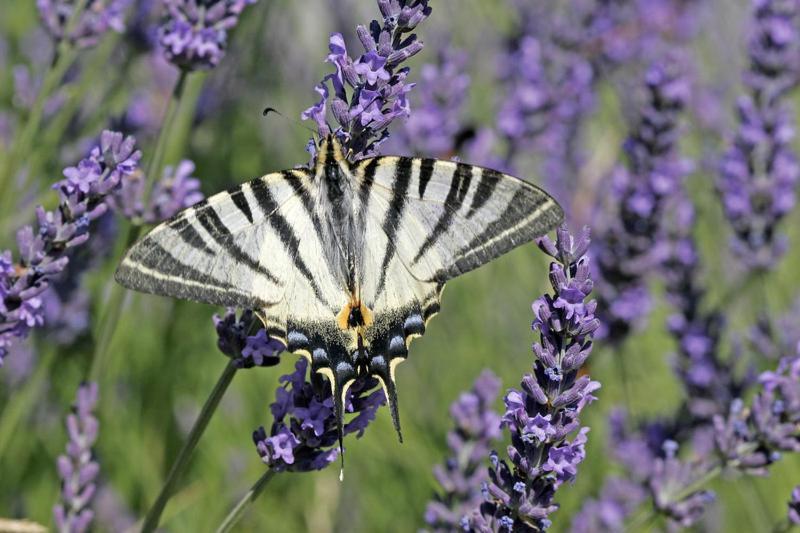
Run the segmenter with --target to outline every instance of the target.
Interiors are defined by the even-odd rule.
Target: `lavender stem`
[[[247,492],[242,497],[216,530],[216,533],[226,533],[234,527],[242,517],[250,506],[258,497],[275,474],[275,470],[268,468],[266,471]]]
[[[703,476],[687,486],[673,497],[673,501],[681,501],[699,490],[712,481],[722,473],[722,464],[719,464],[712,468]],[[644,526],[656,518],[657,513],[651,505],[643,508],[638,513],[633,516],[624,529],[625,532],[632,532],[646,530]]]
[[[161,516],[168,501],[173,494],[177,483],[188,464],[190,458],[225,392],[230,384],[237,370],[236,363],[232,360],[228,362],[206,401],[186,440],[170,470],[155,503],[150,508],[144,520],[141,531],[147,533],[154,531],[158,525]]]

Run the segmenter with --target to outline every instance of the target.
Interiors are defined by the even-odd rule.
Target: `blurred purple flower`
[[[297,361],[294,373],[280,377],[281,386],[276,390],[276,401],[270,406],[274,419],[268,434],[263,426],[253,432],[253,441],[263,462],[276,471],[302,471],[321,470],[335,460],[339,453],[337,424],[333,411],[333,401],[330,390],[316,375],[311,375],[312,384],[305,380],[309,362],[302,358]],[[348,390],[345,400],[345,412],[356,415],[344,426],[343,434],[357,433],[360,438],[369,423],[374,419],[377,408],[386,401],[382,390],[374,390],[379,383],[373,378],[357,379]]]
[[[581,509],[573,518],[570,530],[573,533],[615,533],[625,530],[625,522],[647,497],[646,491],[640,484],[621,477],[610,477],[600,490],[598,498],[585,500]]]
[[[56,527],[61,533],[80,533],[88,530],[95,513],[89,507],[96,490],[95,480],[99,472],[99,464],[93,460],[92,447],[97,440],[99,424],[97,419],[93,414],[98,398],[98,385],[92,382],[81,385],[78,390],[76,402],[73,407],[74,412],[67,417],[67,426],[69,441],[66,447],[66,454],[59,456],[57,463],[58,471],[62,482],[60,503],[55,506],[53,510]]]
[[[64,179],[52,186],[59,194],[60,203],[56,211],[46,211],[40,206],[36,208],[38,228],[35,233],[32,226],[24,226],[17,233],[19,260],[14,264],[10,251],[0,252],[0,364],[14,338],[24,338],[31,328],[43,325],[44,304],[41,296],[48,288],[53,277],[66,268],[71,250],[88,242],[90,224],[108,211],[107,198],[116,189],[123,178],[136,172],[141,154],[135,147],[135,140],[131,137],[124,138],[121,133],[103,131],[99,146],[94,147],[87,158],[81,160],[77,166],[64,169]]]
[[[285,348],[283,344],[277,340],[269,337],[260,320],[252,310],[244,310],[237,319],[235,309],[229,308],[223,316],[214,315],[213,320],[218,336],[218,347],[221,352],[234,360],[238,368],[251,368],[255,366],[274,366],[280,362],[280,354]]]
[[[645,277],[662,262],[665,248],[663,223],[667,199],[679,186],[688,169],[688,163],[680,158],[677,148],[678,119],[689,93],[689,85],[683,74],[680,60],[670,57],[652,65],[646,73],[645,82],[648,100],[640,112],[638,122],[624,145],[628,160],[627,167],[618,166],[612,173],[607,205],[594,216],[598,237],[595,241],[594,252],[598,283],[597,287],[603,327],[600,333],[608,341],[617,343],[623,340],[631,330],[640,326],[649,314],[651,304]]]
[[[702,515],[709,504],[715,502],[715,496],[711,491],[700,489],[692,491],[686,494],[686,489],[694,485],[707,472],[704,468],[693,463],[681,461],[677,456],[678,443],[668,440],[663,444],[664,456],[656,459],[649,485],[656,510],[664,515],[677,525],[684,527],[689,527],[696,523]]]
[[[788,504],[788,518],[791,524],[800,525],[800,485],[796,486],[791,494],[791,498]]]
[[[465,52],[449,47],[444,47],[437,50],[436,61],[422,65],[415,95],[414,112],[397,131],[393,132],[387,146],[391,146],[391,151],[397,153],[409,153],[444,159],[450,159],[457,151],[459,138],[463,132],[462,117],[470,83],[470,78],[465,72],[467,57]]]
[[[797,86],[799,78],[800,34],[798,28],[798,4],[792,0],[754,0],[754,27],[749,46],[750,66],[743,79],[749,91],[737,101],[739,128],[720,162],[720,174],[717,184],[725,214],[734,232],[732,251],[749,270],[771,269],[786,250],[787,240],[778,230],[777,225],[795,206],[795,191],[800,173],[797,158],[791,147],[795,135],[794,115],[786,98],[787,92]]]
[[[247,5],[254,4],[257,0],[164,0],[168,15],[158,30],[158,40],[164,51],[165,56],[171,63],[184,70],[210,69],[216,67],[224,56],[227,45],[227,33],[236,26],[240,15]]]
[[[533,150],[543,160],[541,172],[545,177],[548,187],[563,204],[568,204],[572,189],[576,185],[581,164],[579,151],[581,123],[593,107],[595,75],[592,65],[583,57],[551,34],[554,29],[546,31],[541,28],[541,16],[556,26],[562,22],[556,14],[538,13],[542,8],[518,4],[517,15],[523,20],[521,34],[498,59],[500,80],[507,89],[498,111],[497,128],[507,141],[506,167],[516,167],[518,157]]]
[[[423,46],[415,34],[405,36],[430,15],[428,0],[378,0],[377,4],[383,18],[383,24],[373,19],[368,28],[359,24],[356,32],[365,52],[354,61],[349,55],[342,35],[338,33],[331,34],[329,45],[330,53],[325,60],[336,67],[336,72],[326,76],[314,89],[322,98],[300,115],[303,120],[313,119],[316,123],[319,137],[323,137],[332,132],[340,139],[353,158],[367,156],[376,152],[380,144],[388,138],[387,126],[395,119],[409,116],[410,109],[407,94],[414,85],[405,82],[409,67],[400,68],[400,64],[419,52]],[[331,111],[339,126],[332,130],[327,120],[328,98],[332,98]],[[315,145],[310,141],[309,149],[315,157]]]
[[[556,260],[550,266],[550,281],[554,292],[537,299],[533,305],[535,318],[532,325],[534,331],[539,331],[540,340],[532,346],[536,359],[533,367],[534,373],[523,376],[520,390],[510,390],[505,397],[506,411],[501,421],[511,434],[511,445],[507,448],[511,467],[494,453],[491,457],[490,480],[485,486],[485,502],[461,523],[464,529],[482,531],[486,529],[545,529],[551,524],[548,516],[559,507],[553,503],[554,492],[565,482],[573,481],[577,473],[577,466],[584,458],[588,427],[581,427],[579,416],[584,407],[596,399],[592,393],[601,386],[586,375],[578,376],[578,372],[590,354],[592,347],[592,337],[599,324],[594,315],[596,305],[594,301],[583,303],[591,292],[593,283],[589,275],[589,231],[586,227],[580,236],[573,238],[563,226],[558,230],[556,244],[546,237],[539,240],[539,247]]]
[[[668,234],[662,242],[664,252],[662,256],[661,267],[665,284],[667,300],[673,305],[675,312],[668,318],[667,326],[679,346],[673,364],[686,392],[685,406],[691,419],[690,424],[696,431],[699,426],[708,426],[714,415],[725,414],[734,398],[740,397],[753,380],[748,373],[741,377],[736,374],[737,353],[726,359],[721,358],[721,341],[724,328],[724,315],[716,309],[708,309],[699,252],[692,231],[696,224],[694,208],[685,192],[680,186],[671,192],[664,225]]]
[[[471,391],[463,393],[451,406],[450,412],[456,428],[447,435],[448,446],[452,454],[443,465],[437,465],[434,470],[434,474],[443,491],[427,504],[424,521],[435,531],[451,531],[459,529],[461,520],[468,512],[478,507],[483,499],[480,488],[488,478],[484,463],[494,441],[501,436],[500,425],[500,418],[493,408],[501,384],[499,379],[489,370],[484,370],[477,379]]]
[[[194,162],[187,160],[183,160],[175,167],[165,166],[161,179],[155,183],[146,208],[144,199],[145,179],[143,172],[138,171],[127,176],[121,182],[120,188],[113,196],[113,207],[129,219],[148,224],[154,224],[170,218],[178,212],[198,202],[204,198],[200,188],[200,181],[191,175],[195,169]]]
[[[66,35],[69,22],[77,5],[82,3],[77,0],[36,0],[36,4],[42,24],[45,29],[55,41],[67,40],[72,44],[80,48],[91,47],[98,43],[104,34],[110,30],[122,33],[125,29],[124,16],[131,0],[87,0],[86,5],[75,24],[70,34]]]
[[[755,325],[750,331],[747,338],[749,346],[760,356],[770,360],[776,361],[787,353],[790,353],[800,340],[800,298],[798,298],[784,314],[776,319],[765,315],[760,316]]]

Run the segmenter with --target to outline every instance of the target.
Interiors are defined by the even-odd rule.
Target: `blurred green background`
[[[397,373],[405,444],[399,444],[385,408],[362,439],[347,438],[348,462],[343,484],[336,468],[310,474],[278,474],[238,527],[242,531],[413,531],[422,527],[425,504],[437,488],[431,470],[447,454],[445,435],[450,428],[449,405],[487,367],[503,379],[503,389],[516,386],[532,362],[531,302],[547,289],[546,258],[531,244],[448,284],[440,314]],[[190,77],[178,134],[169,140],[166,163],[194,159],[206,195],[270,171],[305,163],[308,131],[293,119],[317,98],[312,88],[330,68],[324,62],[329,32],[342,31],[355,52],[354,27],[377,16],[374,2],[367,0],[263,0],[248,9],[232,35],[226,58],[218,69]],[[140,517],[153,501],[195,415],[228,360],[216,349],[211,307],[131,293],[101,381],[99,460],[102,466],[101,485],[111,487],[119,505],[118,518]],[[0,463],[0,515],[51,524],[52,507],[60,491],[55,462],[66,440],[63,418],[90,363],[94,338],[87,334],[70,347],[53,349],[42,331],[31,338],[40,362],[56,349],[55,360],[42,378],[12,385],[0,380],[2,410],[30,402],[30,413],[15,427]],[[161,525],[167,531],[205,531],[214,528],[264,469],[251,441],[251,430],[271,423],[270,407],[279,375],[292,371],[296,356],[285,355],[279,367],[239,371],[201,441],[181,488],[168,506]],[[674,345],[664,326],[670,308],[660,302],[644,330],[635,334],[617,351],[598,343],[589,364],[590,375],[602,383],[598,401],[585,411],[585,423],[591,427],[587,456],[574,485],[561,488],[552,531],[564,531],[582,500],[597,493],[606,474],[615,471],[606,451],[606,415],[613,406],[627,403],[618,360],[623,357],[628,381],[627,406],[636,417],[670,412],[679,403],[681,391],[669,367]],[[446,42],[469,52],[468,73],[472,80],[467,118],[472,124],[493,125],[496,107],[493,54],[513,23],[504,0],[433,1],[434,13],[417,31],[430,46],[411,61],[412,76]],[[123,113],[134,92],[154,82],[145,60],[126,37],[111,33],[96,47],[83,53],[72,98],[81,135],[89,138]],[[713,483],[720,496],[698,531],[767,531],[784,515],[790,488],[800,480],[800,460],[785,458],[766,479],[720,479]],[[700,78],[726,89],[722,98],[729,103],[737,92],[745,40],[741,28],[749,9],[747,3],[718,0],[695,44]],[[791,303],[796,293],[800,260],[798,213],[785,223],[793,246],[776,273],[763,284],[742,289],[727,311],[731,328],[725,349],[752,324],[760,309],[778,317]],[[700,163],[689,181],[699,212],[697,227],[713,301],[738,282],[726,261],[725,227],[713,187],[714,174]],[[598,108],[590,119],[586,148],[592,166],[587,175],[602,176],[617,159],[635,103],[619,85],[604,83]],[[0,28],[9,50],[0,75],[0,104],[13,106],[12,65],[28,61],[38,22],[33,1],[3,0]],[[46,186],[60,178],[61,167],[80,158],[80,144],[53,137],[46,128],[31,155],[39,189],[29,200],[55,203]],[[111,256],[86,280],[92,294],[92,323],[96,327],[115,264]],[[687,156],[702,159],[721,142],[687,121],[683,145]],[[13,235],[5,213],[0,248],[10,247]],[[153,148],[153,135],[138,136],[146,160]],[[272,106],[290,118],[261,117],[263,107]],[[14,212],[16,225],[32,220],[32,205],[24,205],[28,219]],[[117,527],[101,514],[97,530]]]

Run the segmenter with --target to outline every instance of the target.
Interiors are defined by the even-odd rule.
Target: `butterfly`
[[[115,274],[116,281],[130,289],[217,305],[257,310],[269,335],[283,342],[288,351],[308,358],[313,374],[324,376],[330,382],[341,447],[344,399],[348,389],[359,376],[374,376],[383,387],[397,434],[401,442],[395,376],[396,366],[407,358],[411,339],[423,335],[431,318],[438,312],[444,283],[552,230],[563,220],[563,210],[545,191],[520,179],[493,170],[459,162],[422,158],[383,156],[349,161],[338,138],[331,135],[320,139],[314,169],[298,168],[266,175],[207,198],[154,228],[126,252]]]

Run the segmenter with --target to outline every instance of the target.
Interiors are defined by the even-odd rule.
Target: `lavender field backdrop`
[[[294,531],[734,531],[788,532],[800,525],[800,228],[797,108],[800,80],[800,0],[2,0],[0,27],[0,531]],[[521,176],[553,193],[567,212],[564,227],[448,284],[441,310],[397,374],[404,443],[398,443],[380,386],[372,378],[357,382],[348,397],[345,480],[339,481],[337,436],[330,392],[318,393],[309,383],[307,364],[268,337],[252,310],[230,310],[125,291],[112,280],[122,252],[149,227],[216,192],[270,172],[313,162],[311,136],[337,134],[354,159],[377,154],[428,156],[483,165]]]

